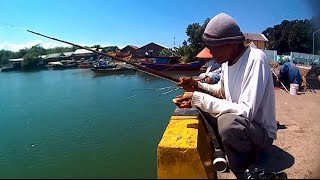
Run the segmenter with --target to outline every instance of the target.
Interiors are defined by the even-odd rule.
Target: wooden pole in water
[[[176,83],[180,82],[180,80],[176,78],[163,74],[157,71],[153,70],[149,68],[144,67],[135,63],[130,62],[125,60],[121,58],[115,57],[99,51],[91,49],[87,47],[82,46],[69,42],[55,38],[39,33],[29,30],[27,30],[28,32],[50,39],[64,43],[80,48],[85,49],[92,52],[108,57],[112,58],[119,61],[124,62],[133,66],[139,70],[140,70],[149,74],[165,79],[170,81]]]

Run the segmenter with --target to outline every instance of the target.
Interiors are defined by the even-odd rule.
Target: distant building
[[[68,60],[72,59],[72,56],[73,52],[66,52],[62,53],[64,56],[64,60]]]
[[[12,65],[12,69],[13,68],[16,70],[21,68],[21,64],[24,59],[22,58],[18,58],[16,59],[9,59],[9,63]]]
[[[48,62],[56,61],[60,61],[64,59],[65,55],[62,53],[52,53],[54,54],[49,54],[45,56],[47,57],[43,58]]]
[[[99,55],[98,54],[93,52],[86,49],[77,49],[77,50],[73,52],[72,57],[75,60],[82,60],[80,59],[87,60],[95,60],[97,59]],[[97,50],[97,48],[91,48],[89,49],[96,50]]]
[[[39,57],[42,59],[46,59],[44,58],[48,55],[41,55]]]
[[[121,49],[120,51],[123,53],[128,53],[133,55],[131,56],[135,56],[136,55],[136,51],[140,48],[139,47],[132,45],[127,45],[127,46]]]
[[[147,55],[151,57],[156,57],[160,56],[160,53],[165,47],[155,43],[152,42],[148,44],[137,49],[136,52],[135,56],[133,57],[143,57]]]
[[[13,63],[17,63],[15,62],[19,63],[23,61],[25,59],[21,58],[16,58],[18,59],[9,59],[9,62]]]
[[[242,33],[244,34],[246,43],[248,43],[253,42],[257,48],[261,49],[265,49],[266,47],[266,42],[270,41],[262,34],[258,33]]]

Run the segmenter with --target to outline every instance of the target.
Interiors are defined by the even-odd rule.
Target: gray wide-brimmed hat
[[[245,38],[234,18],[224,13],[220,13],[211,19],[205,29],[204,33],[202,37],[205,44],[209,46],[219,46],[227,44],[240,43],[244,42]]]

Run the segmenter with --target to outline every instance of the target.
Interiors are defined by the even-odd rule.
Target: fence
[[[266,55],[267,56],[267,60],[270,61],[277,61],[277,50],[271,50],[261,49]]]
[[[312,65],[320,65],[320,57],[319,55],[307,54],[303,53],[291,52],[290,55],[290,61],[292,62],[294,61],[298,63],[296,64]]]
[[[267,57],[268,61],[270,61],[283,62],[288,60],[291,62],[295,61],[298,64],[309,65],[307,66],[316,65],[320,65],[320,56],[318,55],[309,54],[303,53],[291,52],[290,55],[277,55],[277,51],[275,50],[263,50]]]

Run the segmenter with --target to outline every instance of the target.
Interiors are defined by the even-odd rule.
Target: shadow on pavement
[[[264,150],[261,154],[259,158],[253,166],[256,167],[258,167],[266,170],[267,171],[277,172],[282,171],[286,169],[291,167],[294,163],[295,162],[295,158],[290,154],[282,149],[275,145],[273,145],[268,148]]]

